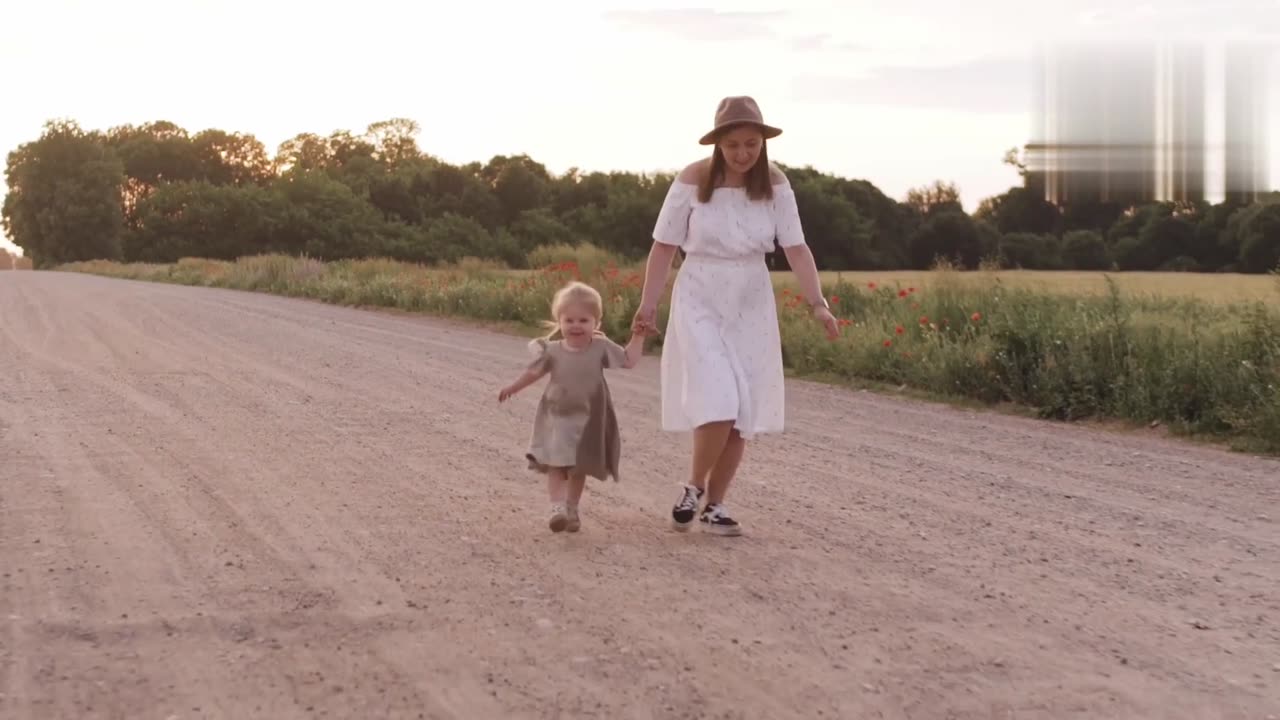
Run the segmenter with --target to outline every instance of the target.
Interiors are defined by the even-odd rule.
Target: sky
[[[6,103],[0,118],[0,155],[38,137],[46,119],[71,118],[90,130],[169,119],[193,133],[209,127],[252,133],[271,149],[300,132],[362,131],[373,121],[406,116],[420,123],[422,150],[452,163],[484,161],[495,155],[527,153],[557,174],[575,166],[584,170],[671,171],[706,154],[696,140],[711,124],[716,104],[725,94],[755,96],[767,121],[785,130],[769,147],[773,160],[869,181],[894,198],[937,179],[956,183],[967,209],[1017,183],[1016,173],[1000,161],[1005,150],[1030,140],[1035,50],[1046,43],[1075,40],[1177,38],[1222,42],[1252,40],[1280,46],[1280,0],[1064,0],[1044,4],[1022,0],[871,0],[772,2],[622,2],[618,0],[541,0],[519,6],[484,0],[450,3],[206,0],[6,0],[0,25],[0,77]],[[1280,62],[1269,77],[1270,116],[1280,128]],[[1280,132],[1269,150],[1272,185],[1280,184]]]

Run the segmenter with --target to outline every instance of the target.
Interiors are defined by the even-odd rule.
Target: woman
[[[769,162],[765,143],[782,131],[765,123],[756,102],[748,96],[726,97],[718,106],[713,127],[699,142],[713,147],[712,156],[686,167],[672,183],[656,223],[640,305],[633,322],[633,332],[656,333],[656,310],[677,250],[686,254],[672,291],[671,309],[661,359],[662,427],[669,432],[693,432],[693,448],[689,479],[672,511],[673,528],[687,532],[696,518],[709,533],[737,536],[742,528],[726,510],[724,499],[743,456],[746,442],[757,434],[784,430],[784,376],[775,295],[764,256],[780,244],[806,298],[831,340],[839,336],[838,324],[823,296],[816,264],[804,240],[793,190],[784,174]]]

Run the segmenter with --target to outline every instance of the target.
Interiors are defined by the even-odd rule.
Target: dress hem
[[[538,474],[548,474],[550,470],[559,470],[563,471],[567,474],[571,474],[577,466],[573,465],[563,466],[546,464],[541,462],[531,453],[528,453],[524,456],[528,463],[527,469]],[[585,476],[603,481],[611,479],[616,482],[621,482],[618,474],[607,471],[598,474],[589,472]]]

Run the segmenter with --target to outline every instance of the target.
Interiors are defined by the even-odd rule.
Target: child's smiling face
[[[591,337],[598,325],[598,321],[589,308],[580,304],[571,303],[562,308],[558,319],[560,332],[565,339],[578,340]]]

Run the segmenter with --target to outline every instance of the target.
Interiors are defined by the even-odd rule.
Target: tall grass
[[[1160,300],[1191,299],[1218,304],[1231,304],[1263,299],[1280,302],[1280,284],[1273,277],[1257,274],[1154,272],[1112,273],[1080,271],[993,270],[965,273],[954,281],[962,284],[980,286],[999,280],[1005,287],[1029,289],[1061,295],[1107,295],[1113,282],[1126,298],[1146,298]],[[841,281],[860,286],[872,281],[882,284],[893,283],[929,290],[937,277],[935,273],[926,271],[884,271],[822,272],[824,285]],[[797,286],[790,273],[778,273],[775,282],[778,288],[790,287],[794,290]]]
[[[844,329],[839,341],[827,341],[790,285],[782,283],[778,292],[784,359],[793,372],[906,385],[940,395],[1020,404],[1052,419],[1116,418],[1142,423],[1161,422],[1181,432],[1226,438],[1240,448],[1280,453],[1280,306],[1261,297],[1245,303],[1127,293],[1112,278],[1104,278],[1104,291],[1072,295],[1004,281],[1003,276],[962,273],[942,268],[928,276],[928,285],[884,283],[860,275],[858,282],[828,280],[827,292]],[[232,262],[185,259],[173,265],[78,263],[61,269],[125,278],[254,290],[349,305],[394,307],[425,313],[506,322],[531,331],[548,315],[551,294],[567,280],[577,278],[594,284],[606,299],[605,331],[623,342],[641,293],[641,271],[593,248],[546,248],[533,258],[537,271],[514,273],[486,263],[468,261],[444,269],[376,259],[324,263],[306,258],[261,255]]]

